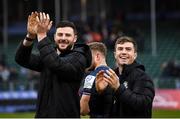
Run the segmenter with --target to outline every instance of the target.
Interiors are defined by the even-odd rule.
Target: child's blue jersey
[[[96,75],[99,71],[104,70],[104,71],[109,70],[109,67],[105,66],[100,66],[98,67],[88,75],[86,77],[84,83],[83,90],[83,94],[88,95],[92,94],[91,93],[91,90],[93,86],[96,76]]]

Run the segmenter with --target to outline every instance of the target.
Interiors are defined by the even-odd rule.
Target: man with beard
[[[114,90],[113,97],[112,106],[113,104],[112,112],[110,113],[110,117],[123,118],[139,118],[137,117],[146,118],[150,118],[152,114],[152,105],[155,93],[154,88],[153,82],[149,76],[145,73],[145,69],[144,66],[136,62],[135,60],[137,57],[137,47],[136,43],[133,38],[125,36],[117,38],[115,45],[115,50],[114,54],[116,61],[118,67],[114,71],[110,69],[106,71],[106,73],[103,72],[105,71],[101,71],[97,74],[96,79],[96,89],[99,93],[100,95],[106,89],[107,85],[108,84],[104,85],[104,82],[108,83],[109,86]]]
[[[84,73],[85,68],[89,67],[91,63],[91,52],[88,46],[84,44],[74,44],[77,40],[77,31],[75,26],[72,22],[66,21],[62,21],[57,25],[55,34],[54,35],[54,40],[56,45],[55,49],[52,41],[48,38],[47,34],[50,29],[52,25],[52,21],[50,21],[49,14],[33,12],[28,16],[27,30],[27,34],[25,40],[21,41],[16,53],[15,59],[17,63],[24,67],[40,72],[41,76],[39,84],[36,115],[35,116],[36,118],[49,117],[53,118],[58,117],[73,117],[80,118],[80,107],[78,91],[80,84],[82,78]],[[37,47],[39,51],[39,54],[32,54],[33,40],[34,42],[37,36],[38,42]]]

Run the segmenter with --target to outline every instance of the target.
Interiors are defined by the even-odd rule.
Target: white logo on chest
[[[123,84],[127,90],[128,87],[128,82],[126,81],[125,80]]]

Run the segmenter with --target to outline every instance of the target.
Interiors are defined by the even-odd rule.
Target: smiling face
[[[136,58],[137,56],[137,52],[135,47],[133,43],[133,42],[128,41],[124,41],[122,42],[116,43],[114,55],[115,55],[115,57],[117,64],[121,66],[121,65],[125,64],[129,65],[127,64],[132,64]]]
[[[64,51],[64,50],[72,48],[72,47],[76,41],[77,39],[77,35],[75,35],[73,28],[69,27],[60,27],[56,29],[56,32],[54,38],[57,45],[60,51]]]

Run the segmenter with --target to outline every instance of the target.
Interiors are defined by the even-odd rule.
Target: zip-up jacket
[[[73,50],[69,50],[58,55],[55,48],[53,44],[47,36],[46,38],[39,42],[37,46],[39,51],[39,55],[35,54],[32,54],[32,49],[33,45],[32,45],[28,47],[23,45],[23,40],[20,44],[17,50],[15,58],[16,62],[20,65],[29,69],[37,71],[41,73],[38,90],[37,107],[36,113],[35,117],[76,117],[80,118],[80,108],[78,91],[84,72],[85,68],[89,67],[91,63],[91,52],[88,46],[84,44],[75,44]]]

